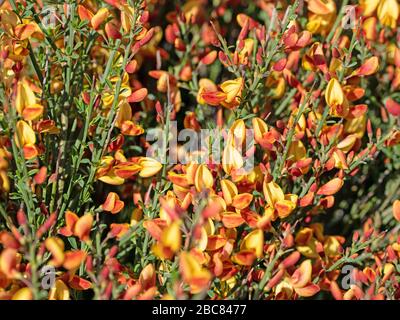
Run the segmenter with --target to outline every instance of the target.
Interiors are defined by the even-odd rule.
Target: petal
[[[291,277],[291,283],[294,288],[301,288],[305,286],[311,281],[312,271],[312,264],[310,259],[309,259],[302,262],[299,268],[295,270]]]
[[[373,56],[373,57],[368,58],[358,69],[353,72],[354,75],[361,76],[368,76],[373,74],[377,72],[379,68],[379,61],[378,57]]]
[[[139,165],[143,166],[139,174],[141,177],[146,178],[151,177],[157,174],[162,168],[162,164],[156,160],[151,158],[146,157],[142,157],[139,161]]]
[[[221,187],[224,199],[227,205],[231,205],[232,202],[234,197],[238,194],[238,190],[236,186],[232,181],[226,179],[222,179],[224,180],[221,180]]]
[[[115,193],[113,192],[109,192],[105,202],[101,205],[103,210],[111,212],[114,208],[116,200],[119,200],[119,196]]]
[[[393,204],[393,215],[395,219],[399,222],[400,222],[400,200],[395,200]]]
[[[328,106],[333,107],[338,105],[342,105],[344,102],[344,94],[341,86],[337,79],[333,78],[329,81],[325,94],[326,104],[327,102]]]
[[[139,173],[142,168],[143,167],[136,163],[127,162],[125,163],[121,163],[114,167],[114,171],[115,175],[121,178],[126,179],[127,179]]]
[[[261,143],[258,141],[262,141],[264,134],[268,132],[268,127],[264,120],[263,120],[260,118],[257,117],[252,119],[252,123],[254,132],[254,135],[256,142]]]
[[[196,189],[199,193],[205,189],[211,189],[213,186],[214,182],[213,177],[210,171],[206,165],[202,164],[197,169],[195,176],[195,183]]]
[[[89,281],[77,276],[73,276],[71,280],[68,283],[71,288],[77,290],[81,291],[82,290],[87,290],[91,288],[92,286],[91,282],[89,282]]]
[[[208,237],[207,247],[206,250],[209,251],[214,251],[219,249],[223,247],[227,242],[226,238],[221,235],[211,235],[209,236]]]
[[[389,113],[394,116],[400,116],[400,103],[398,103],[391,98],[388,98],[386,101],[385,105]]]
[[[0,272],[2,272],[5,276],[9,278],[13,278],[17,271],[16,269],[18,261],[17,256],[17,250],[10,248],[6,248],[1,252],[0,257]]]
[[[225,100],[227,103],[231,103],[236,97],[240,96],[244,85],[244,81],[243,78],[238,78],[234,80],[228,80],[221,84],[221,88],[226,95],[227,95]]]
[[[51,300],[70,300],[69,290],[65,283],[62,280],[58,279],[55,282],[55,286],[54,286],[50,289],[48,299]]]
[[[311,283],[306,286],[301,288],[295,288],[295,291],[299,296],[304,297],[309,297],[313,296],[319,292],[320,290],[319,286]]]
[[[274,181],[268,182],[266,181],[268,180],[264,180],[263,186],[263,190],[264,196],[269,206],[274,207],[276,202],[284,200],[284,194],[281,188]]]
[[[109,10],[106,8],[102,8],[97,11],[97,12],[91,19],[91,24],[93,28],[93,29],[97,30],[103,22],[107,19],[110,14]]]
[[[243,224],[246,221],[242,218],[241,214],[234,212],[224,212],[222,215],[222,221],[225,227],[228,228],[235,228]]]
[[[142,287],[142,288],[146,290],[156,285],[156,273],[153,264],[148,264],[141,272],[139,278],[139,283]]]
[[[249,193],[241,193],[243,194],[236,195],[233,199],[232,206],[240,210],[247,208],[249,206],[253,199],[253,195]]]
[[[12,296],[12,300],[33,300],[33,294],[30,288],[26,287],[21,289],[20,289]]]
[[[217,52],[218,51],[214,50],[210,52],[205,56],[201,59],[201,63],[206,64],[204,65],[209,65],[213,63],[216,60],[217,56]]]
[[[342,179],[338,178],[335,178],[331,180],[318,189],[317,194],[320,195],[333,195],[337,193],[342,187],[344,183]]]
[[[86,241],[90,240],[90,233],[93,222],[93,216],[89,213],[88,213],[79,218],[79,219],[76,223],[74,229],[74,234],[82,241]]]
[[[148,91],[146,88],[142,88],[135,91],[129,96],[127,100],[131,103],[135,103],[143,101],[146,97],[148,93]]]
[[[86,257],[86,253],[85,252],[81,250],[76,250],[78,251],[66,251],[65,254],[65,260],[63,264],[63,267],[68,270],[74,270],[78,268],[84,261]]]
[[[164,246],[169,248],[172,252],[176,252],[180,249],[182,237],[181,235],[180,224],[181,224],[180,220],[178,220],[174,222],[169,226],[163,230],[160,241]]]
[[[251,232],[247,235],[245,237],[240,247],[241,250],[252,250],[257,258],[261,258],[263,256],[264,242],[264,234],[262,230],[260,229],[256,229]]]
[[[45,244],[46,248],[50,253],[51,251],[52,257],[53,258],[51,261],[53,265],[57,267],[61,265],[64,261],[65,257],[64,252],[64,244],[63,242],[60,238],[52,237],[45,240]]]
[[[82,5],[78,5],[78,12],[79,18],[83,21],[90,21],[92,19],[93,15],[93,13],[85,7]]]
[[[241,251],[237,253],[232,256],[232,261],[240,265],[247,266],[251,266],[256,258],[254,251],[248,250],[241,250]]]

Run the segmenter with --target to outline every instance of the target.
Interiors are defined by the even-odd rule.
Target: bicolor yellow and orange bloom
[[[335,1],[331,0],[322,1],[320,0],[311,0],[307,2],[307,7],[310,13],[309,16],[309,20],[307,24],[307,30],[313,33],[319,33],[324,36],[328,34],[331,30],[336,18],[337,11]]]
[[[311,282],[312,278],[312,265],[311,260],[306,260],[301,263],[298,269],[297,268],[291,276],[289,283],[297,294],[301,297],[309,297],[314,295],[320,291],[319,286]]]
[[[141,157],[138,162],[141,167],[139,174],[141,177],[146,178],[151,177],[157,174],[162,168],[163,167],[161,163],[154,159],[147,157]]]
[[[180,227],[182,222],[178,220],[173,222],[162,230],[156,224],[152,223],[153,224],[147,223],[145,226],[149,232],[153,235],[157,241],[157,243],[153,245],[152,249],[155,255],[161,259],[172,259],[176,253],[180,250],[182,238]]]
[[[268,218],[269,220],[274,221],[279,217],[279,218],[283,219],[289,216],[297,206],[298,195],[294,194],[284,194],[284,193],[279,185],[273,181],[268,182],[265,178],[263,185],[263,191],[264,195],[267,205],[265,208],[264,216]]]
[[[99,167],[97,170],[96,175],[99,180],[105,183],[113,185],[121,185],[125,182],[125,178],[121,177],[116,174],[116,168],[114,168],[114,164],[116,163],[116,159],[114,157],[110,156],[106,156],[101,159],[101,161]],[[136,174],[141,167],[133,166],[134,167],[130,166],[125,166],[125,169],[133,168],[131,169]],[[126,158],[125,158],[121,160],[125,163],[127,163]]]
[[[398,233],[400,202],[397,195],[400,134],[400,90],[399,0],[348,0],[346,5],[334,0],[281,1],[259,0],[248,6],[246,1],[165,0],[137,1],[114,0],[90,1],[63,5],[45,15],[46,4],[4,0],[0,6],[0,127],[0,299],[30,300],[39,299],[59,300],[92,299],[106,300],[189,299],[324,299],[351,300],[400,298],[399,278],[400,240]],[[35,273],[44,265],[55,269],[53,287],[45,291]],[[357,261],[352,271],[355,282],[346,289],[341,286],[343,261]],[[161,139],[164,146],[159,150],[150,138]]]
[[[94,13],[82,5],[78,5],[78,12],[79,16],[82,21],[88,21],[90,25],[93,29],[98,30],[99,28],[102,24],[110,15],[111,14],[108,8],[101,8],[95,13]]]
[[[23,81],[18,82],[17,87],[17,91],[15,101],[16,109],[19,114],[23,116],[24,120],[29,121],[35,120],[40,117],[43,113],[44,107],[37,103],[37,99],[30,83],[25,79],[21,80]]]
[[[109,212],[113,214],[116,214],[121,211],[124,207],[124,202],[120,200],[119,195],[113,192],[110,192],[107,196],[106,200],[105,201],[102,205],[101,208],[105,211]]]
[[[120,129],[122,134],[130,136],[135,136],[140,135],[144,133],[144,129],[140,125],[136,124],[132,121],[132,110],[130,104],[126,100],[122,100],[119,105],[117,117],[116,122],[116,127]],[[144,98],[136,96],[134,101],[140,101],[144,99]],[[130,96],[137,94],[138,91],[142,91],[139,89]],[[145,95],[145,93],[138,92],[138,95]],[[128,100],[131,98],[129,96]]]
[[[190,291],[193,295],[199,293],[208,289],[211,280],[211,276],[210,272],[206,269],[202,267],[202,266],[197,259],[192,253],[182,252],[179,257],[179,268],[182,275],[183,281],[190,286]]]
[[[19,120],[16,125],[16,131],[14,136],[15,142],[18,147],[22,148],[25,159],[31,159],[35,158],[38,154],[38,150],[36,146],[36,135],[33,129],[28,123],[23,120]]]
[[[332,78],[329,82],[325,92],[325,99],[327,104],[330,109],[330,113],[335,116],[346,117],[349,111],[349,104],[345,96],[341,85],[337,79]]]
[[[50,264],[56,267],[58,267],[62,265],[65,269],[70,270],[74,270],[78,268],[83,262],[86,257],[86,253],[82,250],[68,251],[64,251],[64,242],[59,238],[54,237],[46,238],[45,245],[46,249],[51,253],[52,257]]]
[[[400,10],[400,4],[395,0],[360,0],[360,7],[362,8],[364,16],[371,16],[376,12],[377,17],[382,25],[389,27],[393,29],[397,26]]]
[[[221,105],[228,109],[232,109],[237,107],[240,103],[241,96],[244,85],[244,78],[238,78],[234,80],[228,80],[219,85],[220,89],[214,87],[213,83],[208,81],[203,80],[201,84],[197,99],[199,103],[206,103],[215,106]]]
[[[240,247],[240,251],[233,256],[232,259],[234,262],[240,265],[248,266],[252,265],[255,259],[263,257],[264,251],[264,232],[260,229],[256,229],[251,232],[245,236],[241,243]]]
[[[93,216],[88,213],[80,217],[77,216],[74,212],[67,210],[65,214],[65,226],[60,229],[59,233],[67,237],[74,235],[78,237],[81,241],[85,241],[85,242],[90,240],[90,234],[93,222]]]
[[[222,104],[224,107],[231,108],[235,107],[239,105],[242,92],[244,85],[244,79],[242,78],[238,78],[234,80],[228,80],[222,83],[220,86],[222,90],[226,95],[226,97]]]
[[[37,24],[31,19],[20,19],[14,11],[1,8],[0,11],[0,24],[8,37],[2,39],[2,44],[1,46],[3,51],[7,52],[7,58],[16,61],[22,61],[29,53],[28,46],[29,38],[43,39],[43,34],[41,30]]]

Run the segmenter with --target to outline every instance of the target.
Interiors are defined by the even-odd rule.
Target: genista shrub
[[[4,0],[0,7],[0,299],[50,299],[55,300],[118,299],[331,299],[400,299],[400,3],[396,0],[309,0],[305,1],[185,0],[78,0],[59,1]]]

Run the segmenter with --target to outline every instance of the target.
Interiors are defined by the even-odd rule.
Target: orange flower
[[[337,193],[340,190],[344,183],[342,179],[338,178],[334,178],[319,188],[319,189],[317,193],[319,195],[333,195]]]
[[[65,215],[66,226],[60,229],[59,233],[67,237],[73,235],[77,236],[80,240],[85,241],[90,241],[90,233],[93,222],[93,216],[88,213],[79,218],[76,214],[68,210]]]
[[[182,275],[183,281],[190,285],[190,291],[192,294],[196,294],[206,290],[209,286],[211,279],[211,275],[209,271],[201,266],[201,265],[193,254],[185,252],[182,252],[179,257],[179,269]]]
[[[121,211],[124,207],[124,202],[120,200],[118,194],[114,193],[115,192],[110,192],[107,197],[105,202],[102,205],[102,209],[105,211],[111,212],[112,214],[116,214]]]
[[[232,257],[232,261],[240,265],[251,266],[256,258],[260,258],[263,256],[264,246],[264,232],[260,229],[256,229],[251,232],[247,235],[245,237],[242,242],[240,247],[240,251]]]
[[[306,260],[301,263],[299,268],[295,270],[290,279],[291,284],[297,294],[302,297],[310,297],[314,295],[320,291],[319,286],[312,283],[311,281],[312,271],[312,267],[311,260]]]
[[[180,220],[176,220],[168,226],[161,232],[160,239],[153,247],[153,253],[161,259],[170,259],[177,253],[180,248],[181,244],[181,233],[180,228],[181,222]]]
[[[111,156],[106,156],[101,159],[99,167],[97,170],[96,175],[98,179],[99,180],[105,183],[113,185],[122,185],[125,181],[125,179],[117,174],[116,170],[120,169],[119,168],[119,167],[114,168],[113,165],[114,165],[116,160]],[[122,159],[125,160],[126,163],[126,159]],[[136,171],[136,167],[135,170],[133,171]]]
[[[203,96],[204,93],[217,92],[218,89],[214,82],[209,79],[203,78],[199,80],[199,90],[197,96],[197,102],[200,104],[205,104],[207,103],[211,105],[214,105],[218,106],[225,98],[225,94],[222,95],[222,100],[216,100],[215,105],[212,101],[208,100],[206,102]]]
[[[68,251],[64,252],[64,245],[63,241],[59,238],[54,237],[46,238],[45,245],[47,250],[51,253],[53,258],[50,262],[51,265],[58,267],[62,265],[65,269],[70,270],[74,270],[79,267],[86,257],[86,253],[82,250]]]
[[[309,16],[309,20],[307,24],[307,30],[313,33],[319,33],[325,35],[330,31],[332,27],[336,17],[336,6],[335,1],[331,0],[309,0],[307,3],[309,12],[310,12]]]

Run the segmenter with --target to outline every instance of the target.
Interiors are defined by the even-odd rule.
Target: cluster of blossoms
[[[302,299],[400,299],[400,3],[396,0],[316,0],[294,1],[189,0],[185,1],[147,0],[69,0],[59,5],[44,1],[5,0],[0,8],[0,299]],[[194,147],[174,138],[183,129],[203,137]],[[157,129],[161,132],[155,145],[151,138]]]

